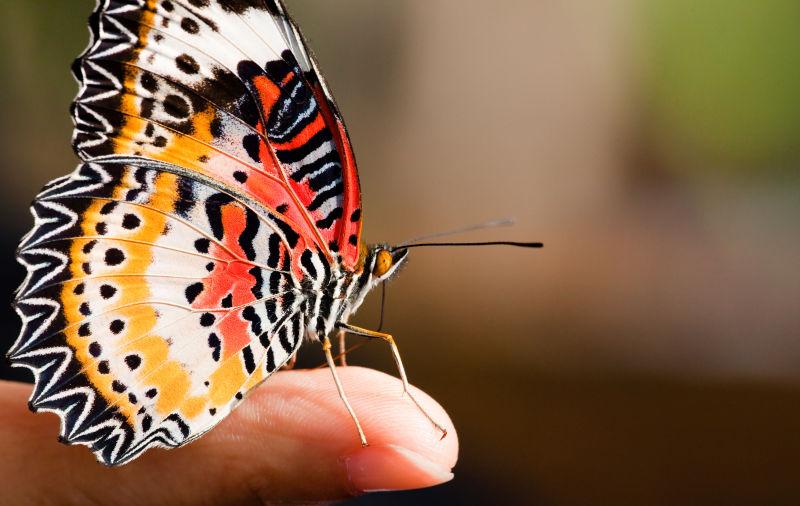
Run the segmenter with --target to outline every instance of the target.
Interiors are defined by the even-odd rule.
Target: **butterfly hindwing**
[[[291,272],[290,249],[277,216],[249,207],[231,195],[197,181],[164,171],[119,164],[84,164],[70,177],[44,190],[33,207],[38,224],[22,245],[18,255],[32,273],[18,292],[17,308],[26,323],[10,357],[35,372],[38,380],[31,401],[32,408],[56,411],[62,416],[62,436],[66,441],[90,445],[101,460],[109,464],[123,463],[151,444],[177,446],[202,433],[222,419],[250,388],[260,383],[293,355],[303,336],[302,303],[296,278]]]

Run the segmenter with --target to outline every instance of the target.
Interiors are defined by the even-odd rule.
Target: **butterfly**
[[[347,324],[370,290],[392,276],[408,257],[408,247],[365,246],[361,239],[361,196],[354,154],[340,113],[299,29],[280,0],[99,0],[89,20],[91,42],[72,67],[80,88],[71,110],[74,123],[73,147],[82,161],[73,173],[46,184],[33,203],[34,226],[19,245],[18,258],[28,273],[16,296],[15,307],[22,320],[21,334],[9,353],[12,365],[30,368],[36,379],[30,409],[57,413],[61,421],[60,437],[65,443],[87,445],[104,465],[126,464],[151,447],[179,447],[199,437],[225,418],[251,390],[291,361],[304,340],[321,343],[340,394],[354,420],[363,445],[367,441],[336,375],[329,335],[346,332],[385,339],[392,346],[404,386],[409,385],[392,336]]]

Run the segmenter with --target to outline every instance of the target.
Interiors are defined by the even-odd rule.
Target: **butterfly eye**
[[[381,277],[387,273],[392,266],[393,262],[392,256],[390,252],[386,250],[380,250],[377,254],[376,261],[373,270],[373,275],[377,277]]]

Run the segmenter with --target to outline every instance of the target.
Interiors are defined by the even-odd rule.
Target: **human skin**
[[[3,484],[0,504],[133,505],[151,504],[192,505],[258,504],[329,501],[375,490],[398,490],[427,487],[448,481],[458,453],[458,438],[448,415],[433,399],[415,388],[415,394],[431,415],[449,430],[445,438],[402,392],[400,380],[374,370],[352,366],[337,368],[351,403],[367,435],[369,446],[361,448],[354,425],[337,393],[328,369],[281,371],[251,393],[235,411],[205,436],[181,449],[151,450],[127,465],[116,468],[103,467],[85,447],[57,444],[58,420],[54,414],[33,414],[26,409],[31,385],[0,381],[0,475]]]

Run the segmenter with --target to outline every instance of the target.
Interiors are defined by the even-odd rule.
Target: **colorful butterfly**
[[[329,336],[337,330],[386,339],[392,345],[405,387],[407,383],[392,337],[346,324],[370,290],[396,272],[408,255],[406,247],[366,246],[361,242],[361,200],[355,161],[343,120],[297,27],[279,0],[100,0],[90,19],[91,43],[72,68],[81,88],[71,110],[75,125],[73,144],[83,163],[71,174],[48,183],[33,203],[34,227],[21,242],[17,258],[29,270],[15,301],[24,325],[9,355],[14,365],[32,369],[37,382],[29,406],[60,415],[62,441],[89,446],[103,464],[118,465],[134,459],[151,446],[183,446],[215,426],[253,389],[294,357],[303,339],[321,342],[344,403],[356,422],[362,443],[367,443],[336,376]]]

